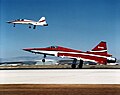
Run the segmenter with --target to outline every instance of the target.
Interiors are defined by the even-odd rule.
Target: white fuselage
[[[37,22],[30,20],[26,20],[22,21],[14,21],[10,23],[19,24],[26,24],[37,25],[41,25],[42,27],[43,24],[39,22]]]

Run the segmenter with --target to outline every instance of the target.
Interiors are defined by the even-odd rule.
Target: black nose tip
[[[46,26],[48,26],[48,24],[43,25]]]
[[[21,50],[28,51],[28,49],[27,49],[23,49]]]

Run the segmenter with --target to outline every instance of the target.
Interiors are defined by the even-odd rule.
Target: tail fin
[[[90,51],[91,52],[102,52],[100,53],[104,52],[102,53],[107,53],[107,47],[106,42],[101,41],[97,46]]]
[[[41,17],[39,21],[40,22],[42,22],[46,21],[45,18],[46,17]]]
[[[44,26],[48,26],[48,23],[47,25],[45,17],[41,17],[41,18],[38,22],[42,24]]]

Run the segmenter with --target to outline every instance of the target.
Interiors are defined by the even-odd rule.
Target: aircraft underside
[[[33,29],[36,29],[36,25],[33,25]],[[17,25],[14,23],[13,26],[14,27]],[[29,25],[29,28],[31,28],[31,25]]]
[[[83,65],[83,60],[79,60],[79,64],[77,63],[77,59],[74,58],[72,63],[71,66],[72,70],[73,69],[77,68],[82,69]],[[43,64],[44,63],[46,62],[45,57],[46,59],[46,55],[45,54],[42,60]]]

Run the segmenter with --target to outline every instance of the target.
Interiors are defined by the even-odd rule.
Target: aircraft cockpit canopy
[[[15,21],[24,21],[24,19],[18,19]]]
[[[54,49],[59,47],[57,46],[51,46],[47,48],[54,48]]]

